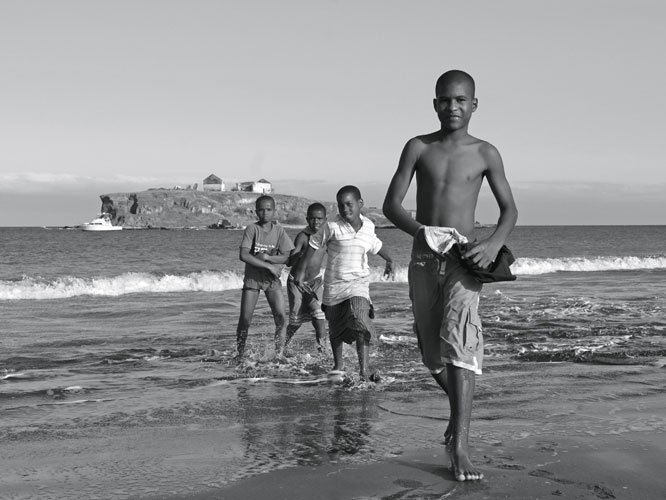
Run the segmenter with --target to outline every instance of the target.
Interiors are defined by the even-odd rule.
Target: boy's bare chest
[[[439,180],[446,181],[471,181],[481,176],[485,170],[486,166],[483,158],[476,148],[453,148],[449,149],[441,148],[432,148],[422,154],[417,164],[417,173],[420,178],[435,181]]]

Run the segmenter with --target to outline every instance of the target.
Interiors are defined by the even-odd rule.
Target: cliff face
[[[176,228],[205,227],[225,219],[232,225],[243,226],[256,221],[255,211],[255,202],[259,194],[244,192],[209,192],[185,190],[169,190],[158,189],[132,193],[120,193],[106,194],[99,196],[102,202],[101,211],[111,214],[114,225],[138,228]],[[276,219],[283,224],[304,225],[307,207],[316,200],[295,196],[271,194],[276,202]],[[380,227],[390,225],[379,209],[364,208],[363,213]],[[329,217],[337,215],[337,204],[330,202],[320,202],[326,207]]]

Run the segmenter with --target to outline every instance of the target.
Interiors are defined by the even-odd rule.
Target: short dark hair
[[[355,198],[356,200],[360,200],[362,197],[360,191],[356,186],[350,185],[346,185],[339,189],[339,190],[336,195],[336,200],[339,200],[343,195],[347,193],[351,193]]]
[[[259,203],[265,200],[269,200],[272,204],[274,208],[275,206],[275,201],[273,197],[266,195],[262,195],[258,197],[255,202],[255,207],[256,209],[259,205]]]
[[[461,70],[449,70],[441,75],[437,80],[435,87],[435,93],[437,94],[438,89],[446,83],[450,82],[449,81],[458,79],[465,80],[471,85],[472,91],[472,96],[476,95],[475,94],[475,82],[472,76],[465,72]]]
[[[310,216],[312,212],[316,210],[320,210],[323,211],[324,215],[326,215],[326,209],[324,205],[318,202],[317,202],[310,204],[307,209],[307,215]]]

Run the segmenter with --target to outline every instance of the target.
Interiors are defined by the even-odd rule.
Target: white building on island
[[[267,180],[263,178],[257,181],[252,181],[237,183],[234,190],[239,191],[259,193],[264,194],[268,194],[273,191],[272,184]]]
[[[220,178],[213,174],[211,174],[203,180],[203,191],[225,191],[225,186],[224,182]]]

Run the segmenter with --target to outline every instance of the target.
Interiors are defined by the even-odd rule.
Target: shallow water
[[[216,487],[243,477],[281,467],[337,461],[365,461],[401,451],[406,446],[439,446],[448,404],[421,363],[413,332],[406,277],[410,240],[397,230],[378,231],[399,266],[395,283],[381,280],[382,260],[374,258],[371,290],[377,314],[377,336],[371,347],[371,363],[384,377],[378,386],[358,382],[356,353],[351,347],[344,350],[351,384],[331,387],[325,376],[332,365],[330,353],[317,354],[312,326],[304,325],[296,335],[288,361],[276,362],[272,350],[273,323],[265,300],[260,298],[250,333],[247,361],[239,366],[232,362],[243,270],[237,258],[238,231],[124,231],[106,235],[63,230],[4,228],[0,235],[6,257],[0,264],[0,442],[11,467],[2,473],[2,484],[14,485],[15,499],[27,491],[50,497],[38,487],[52,481],[59,486],[57,498],[75,498],[77,489],[92,494],[103,486],[108,498],[129,498],[132,491],[159,492],[186,491],[188,487]],[[601,400],[614,402],[615,415],[585,415],[583,429],[589,433],[621,432],[631,428],[663,428],[663,419],[636,416],[640,398],[663,397],[663,369],[666,356],[666,232],[665,228],[518,228],[509,243],[518,258],[514,268],[518,281],[484,286],[480,309],[486,343],[484,375],[478,379],[474,431],[488,442],[499,439],[491,424],[501,419],[505,435],[513,438],[532,431],[520,422],[546,420],[551,431],[563,433],[577,404]],[[51,461],[39,462],[39,452],[65,440],[69,443],[61,467]],[[114,489],[121,479],[129,485],[127,491]],[[529,407],[523,416],[515,410],[522,405]],[[19,465],[30,457],[38,465]],[[133,461],[123,461],[122,446]],[[534,406],[534,393],[544,400]]]

